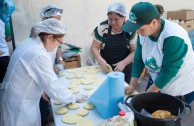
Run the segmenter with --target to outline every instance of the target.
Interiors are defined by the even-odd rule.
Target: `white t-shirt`
[[[5,56],[9,56],[9,51],[5,38],[5,26],[4,22],[0,19],[0,52],[4,52],[4,54],[0,55],[0,57]]]

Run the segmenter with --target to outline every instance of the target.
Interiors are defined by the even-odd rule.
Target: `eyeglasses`
[[[64,43],[56,38],[55,39],[61,44],[62,44]]]
[[[53,8],[49,8],[51,9],[47,9],[44,13],[44,14],[50,11],[54,13],[59,12],[62,14],[63,13],[63,9]]]

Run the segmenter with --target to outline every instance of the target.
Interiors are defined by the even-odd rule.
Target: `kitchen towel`
[[[103,119],[107,119],[119,114],[120,108],[119,110],[118,104],[119,102],[124,103],[124,82],[125,84],[124,77],[124,73],[120,72],[111,72],[106,76],[108,76],[104,82],[101,85],[87,100],[87,101],[92,103],[96,105],[97,110],[100,114]]]

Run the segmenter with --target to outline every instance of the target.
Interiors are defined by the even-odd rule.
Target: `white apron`
[[[51,59],[48,54],[42,43],[38,37],[34,39],[30,38],[26,40],[17,47],[12,56],[4,79],[4,83],[6,84],[5,94],[2,101],[1,112],[1,119],[2,123],[0,126],[41,126],[41,120],[39,106],[39,101],[41,97],[42,92],[45,91],[48,96],[57,101],[67,104],[73,102],[76,100],[75,96],[68,90],[64,90],[64,89],[59,82],[57,77],[53,70],[52,66]]]
[[[52,52],[48,52],[51,58],[51,60],[54,66],[55,63],[56,55],[58,47],[56,47]]]

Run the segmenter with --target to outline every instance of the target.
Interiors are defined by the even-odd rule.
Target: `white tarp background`
[[[84,64],[88,56],[93,56],[90,52],[90,47],[92,43],[92,38],[90,34],[99,23],[107,19],[106,11],[111,2],[115,1],[119,1],[124,2],[129,10],[135,3],[142,1],[146,1],[150,2],[154,4],[160,4],[164,7],[165,11],[183,9],[194,9],[193,0],[14,0],[16,8],[12,15],[14,34],[15,36],[16,46],[29,37],[31,27],[35,22],[40,21],[39,13],[42,8],[50,4],[55,5],[63,9],[62,21],[66,26],[68,31],[66,36],[65,36],[63,41],[72,44],[82,47],[82,51],[81,56],[82,61]],[[12,53],[12,45],[13,44],[9,43],[10,53]],[[166,18],[166,14],[162,17]]]

